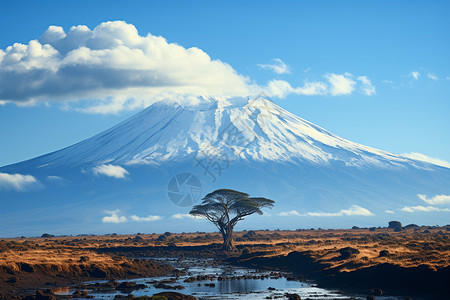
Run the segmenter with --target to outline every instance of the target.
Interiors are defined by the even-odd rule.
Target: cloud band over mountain
[[[363,76],[352,79],[352,74],[324,74],[325,82],[321,81],[306,82],[303,87],[294,88],[285,80],[272,80],[265,86],[258,85],[249,78],[239,73],[227,63],[213,59],[204,51],[196,47],[185,48],[175,43],[169,43],[164,37],[148,34],[144,36],[139,34],[134,25],[121,21],[103,22],[92,30],[83,25],[74,26],[67,32],[60,26],[50,26],[38,40],[32,40],[27,44],[15,43],[4,50],[0,49],[0,105],[10,102],[20,105],[30,105],[40,102],[72,102],[84,100],[85,104],[79,104],[76,109],[93,113],[116,113],[122,110],[141,108],[174,94],[184,94],[218,96],[245,96],[257,94],[264,91],[271,96],[282,98],[289,94],[312,95],[349,95],[357,88],[362,94],[371,95],[376,91],[368,78]],[[289,67],[279,58],[275,67],[265,64],[279,74],[288,73]]]

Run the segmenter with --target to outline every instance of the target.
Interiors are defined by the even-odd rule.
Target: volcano
[[[0,186],[0,196],[3,205],[0,215],[1,235],[39,235],[45,232],[56,234],[155,232],[168,231],[190,231],[213,229],[208,222],[187,216],[191,206],[207,193],[219,188],[229,188],[247,192],[253,196],[262,196],[276,200],[275,208],[264,216],[249,217],[241,226],[248,228],[281,228],[367,226],[383,225],[394,218],[404,222],[433,224],[448,222],[449,213],[447,208],[429,206],[433,195],[450,194],[450,169],[440,166],[365,146],[342,138],[285,110],[264,97],[223,99],[206,97],[178,100],[169,99],[154,104],[119,124],[90,138],[64,149],[29,160],[0,168],[0,175],[24,178],[26,185],[13,187]]]

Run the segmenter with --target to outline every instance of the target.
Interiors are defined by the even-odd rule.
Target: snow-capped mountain
[[[272,198],[278,202],[270,217],[263,217],[263,224],[269,227],[312,226],[316,224],[343,224],[350,222],[377,223],[397,213],[404,218],[413,218],[418,216],[404,209],[427,204],[416,195],[450,194],[450,169],[368,147],[344,139],[285,110],[263,97],[226,99],[199,98],[182,101],[169,100],[156,103],[114,127],[70,147],[26,161],[0,168],[0,172],[9,176],[28,176],[29,184],[24,188],[3,188],[0,193],[6,208],[2,212],[2,226],[9,233],[36,232],[45,228],[51,231],[56,226],[62,232],[102,232],[112,227],[116,231],[129,231],[138,228],[147,220],[155,230],[171,225],[184,224],[193,231],[200,225],[185,216],[189,209],[169,202],[167,191],[177,174],[190,174],[198,179],[195,197],[190,194],[193,190],[192,185],[186,192],[195,199],[216,188],[225,187],[237,189]],[[436,214],[431,214],[422,209],[420,219],[436,221]],[[449,215],[445,208],[437,208],[438,217],[445,219]],[[255,217],[247,222],[256,226],[262,220]],[[77,227],[81,218],[87,226]],[[47,215],[37,217],[38,210]],[[27,216],[27,220],[22,220],[20,216]],[[183,192],[177,192],[182,198]]]
[[[323,165],[329,165],[335,162],[343,162],[346,166],[367,167],[401,167],[406,164],[420,168],[429,168],[430,166],[404,157],[351,142],[335,135],[285,110],[268,100],[260,97],[253,99],[236,99],[223,100],[212,98],[203,98],[201,103],[186,106],[175,102],[162,102],[154,104],[131,118],[108,130],[70,147],[14,166],[23,166],[27,168],[88,166],[103,163],[110,163],[124,165],[136,165],[143,164],[160,165],[166,162],[182,161],[191,156],[227,155],[231,159],[300,163],[305,162]]]

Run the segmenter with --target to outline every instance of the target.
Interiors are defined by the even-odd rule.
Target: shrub
[[[80,256],[79,262],[86,262],[90,260],[91,259],[87,256]]]
[[[339,252],[341,255],[340,259],[347,259],[351,257],[355,256],[355,255],[360,253],[361,252],[357,249],[349,247],[346,247],[341,249],[340,248]]]
[[[56,236],[46,233],[45,233],[40,237],[45,238],[51,238]]]
[[[414,224],[409,224],[404,227],[406,228],[415,228],[420,227],[418,225]]]
[[[159,237],[158,235],[157,241],[166,241],[167,240],[167,236],[165,235],[160,235]]]

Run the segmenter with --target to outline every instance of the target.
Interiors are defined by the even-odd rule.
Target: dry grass
[[[327,262],[333,267],[345,266],[347,270],[383,263],[391,263],[406,267],[410,267],[425,264],[435,268],[444,267],[450,265],[450,232],[441,227],[423,228],[408,229],[398,232],[385,228],[369,231],[369,229],[285,231],[255,231],[253,235],[249,235],[245,232],[239,232],[235,234],[235,244],[244,247],[248,247],[253,251],[265,251],[267,256],[287,254],[292,251],[311,251],[311,255],[319,261]],[[0,265],[13,265],[19,262],[31,264],[44,264],[48,263],[60,265],[75,264],[80,264],[80,257],[85,256],[90,259],[84,263],[94,263],[104,265],[116,263],[120,257],[97,253],[94,249],[105,249],[123,246],[136,248],[171,245],[182,246],[199,246],[214,243],[221,243],[221,236],[216,233],[184,233],[182,234],[172,234],[162,241],[157,240],[160,235],[151,234],[147,235],[140,235],[136,240],[136,235],[123,235],[72,237],[5,239],[0,244]],[[339,250],[348,247],[356,249],[360,252],[352,254],[347,258],[343,258]],[[379,256],[382,250],[387,250],[390,254],[384,257]]]

